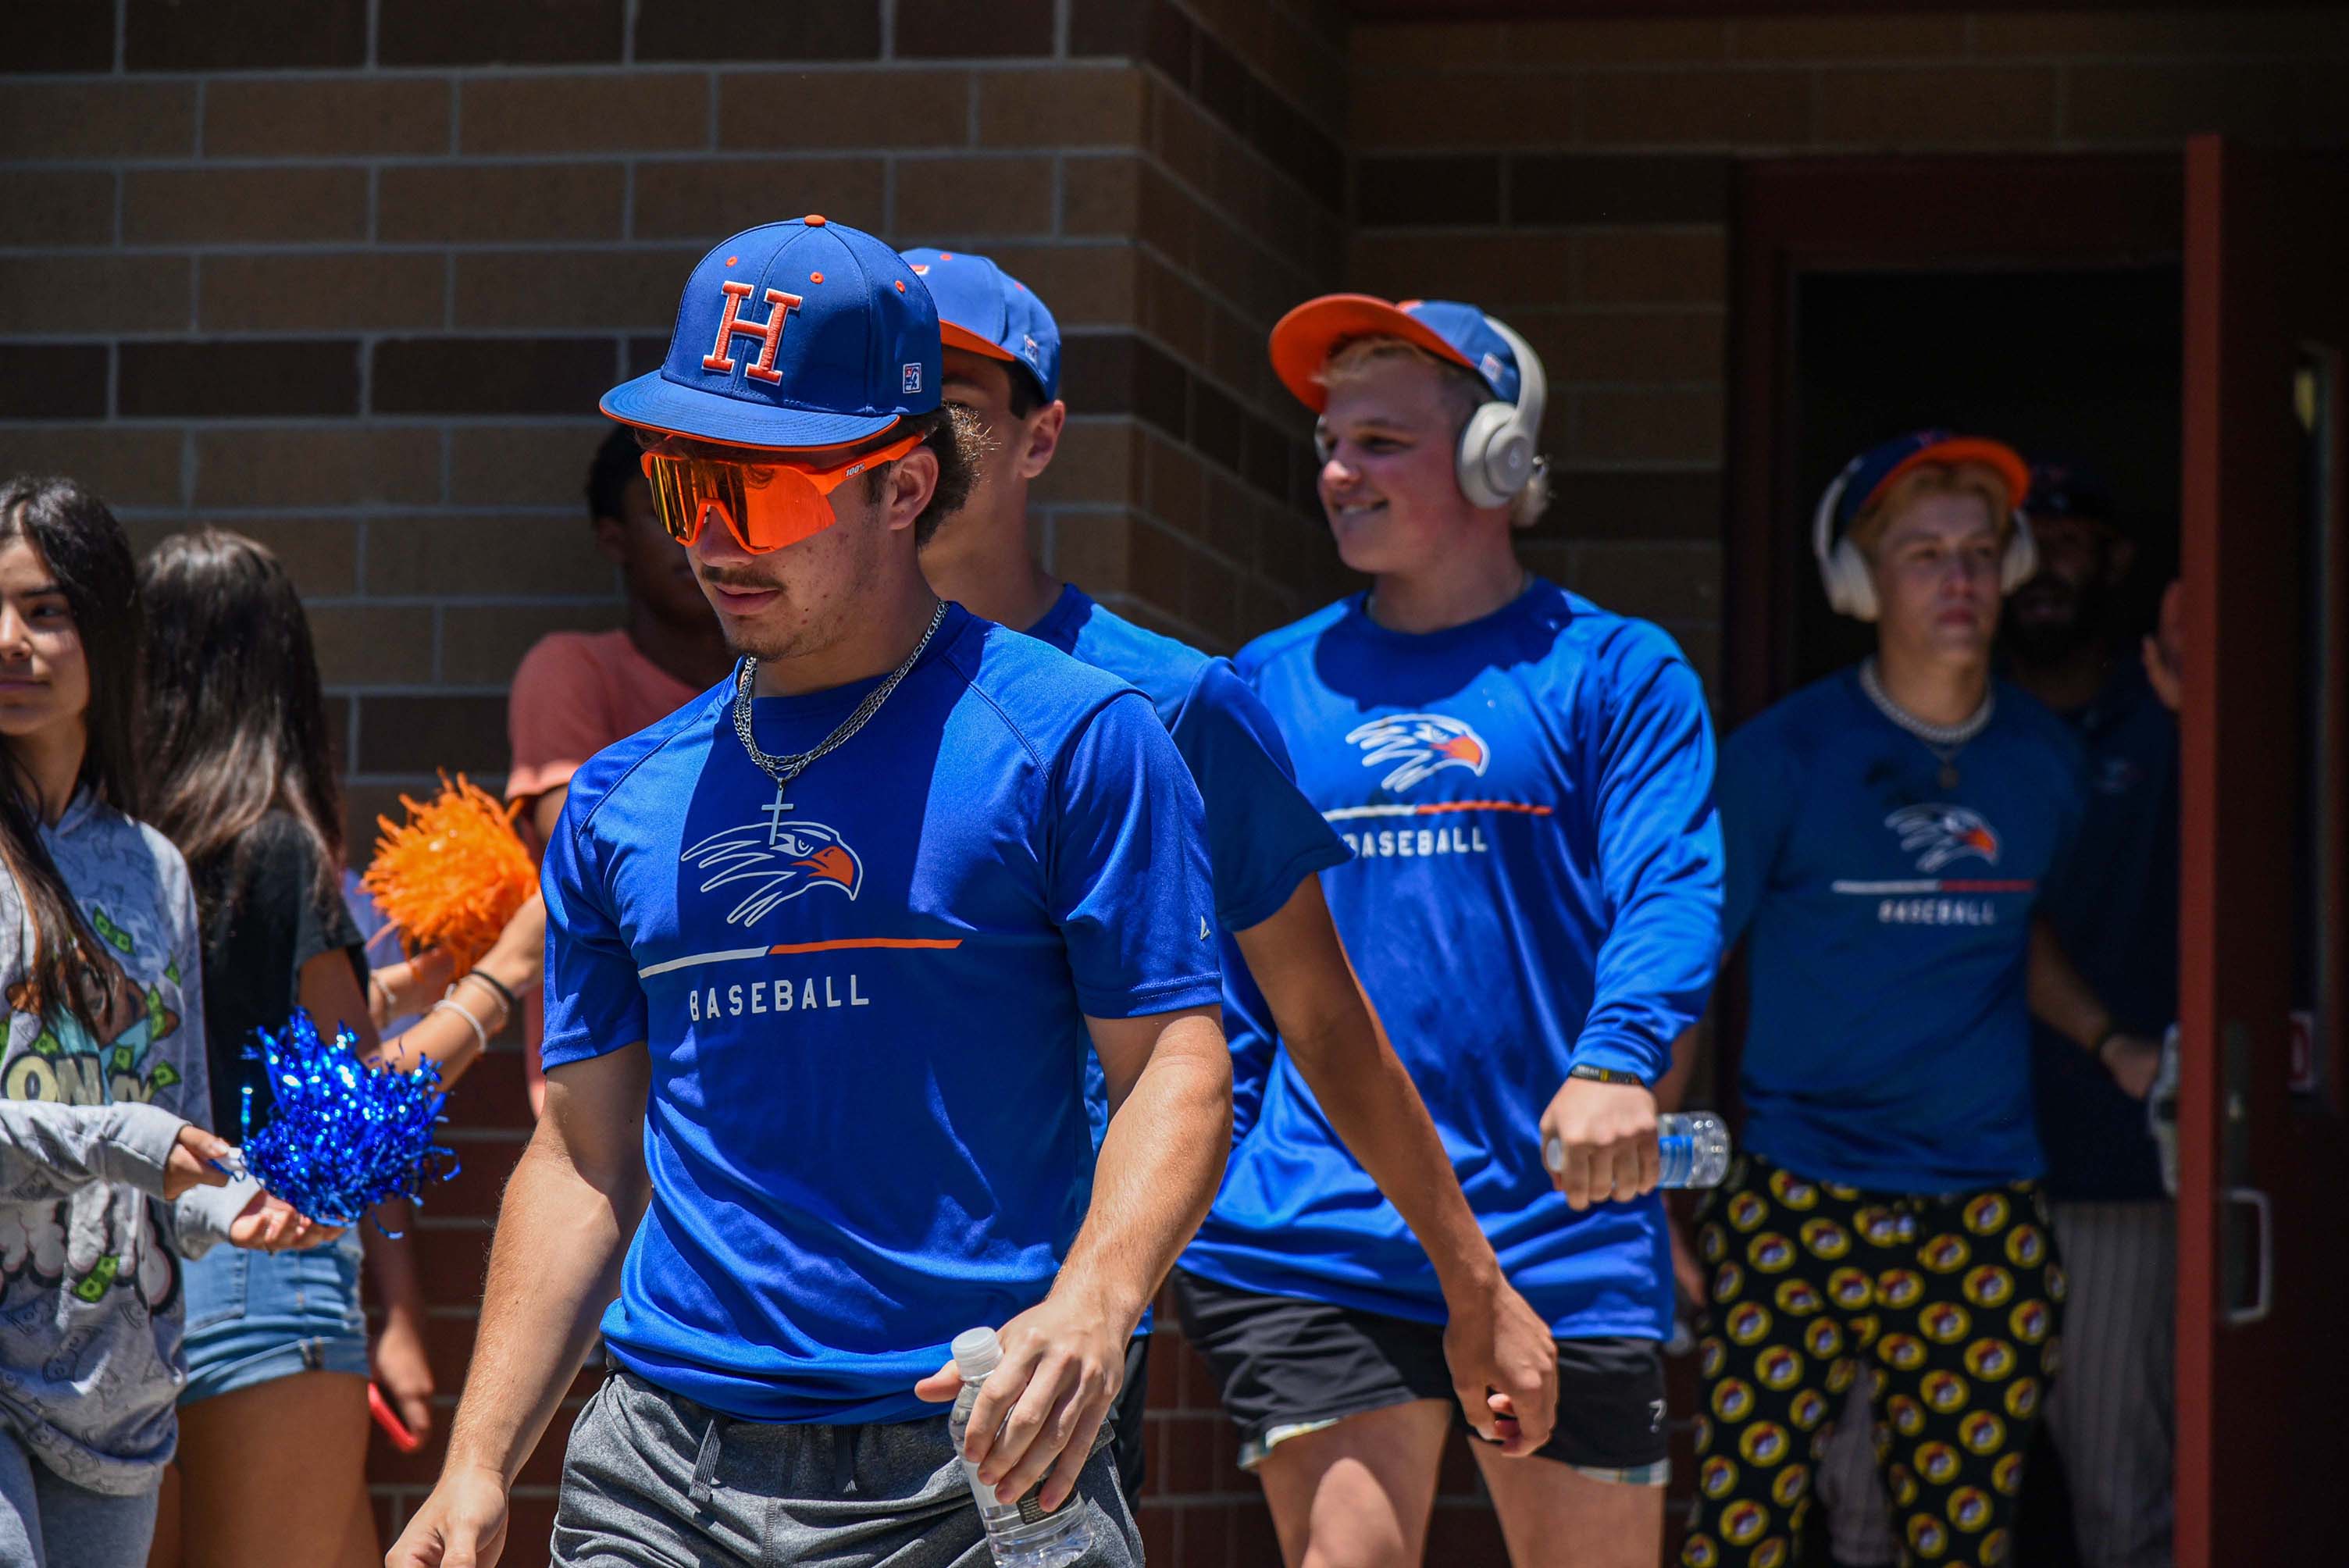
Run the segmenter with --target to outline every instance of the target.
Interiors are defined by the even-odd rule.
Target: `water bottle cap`
[[[1001,1361],[1001,1350],[995,1330],[982,1326],[964,1331],[952,1341],[951,1351],[958,1371],[966,1381],[975,1381],[989,1375]]]

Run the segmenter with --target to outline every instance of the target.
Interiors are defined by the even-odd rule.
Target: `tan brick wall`
[[[1223,648],[1330,597],[1344,582],[1311,509],[1304,420],[1268,377],[1262,335],[1287,305],[1330,286],[1467,297],[1508,313],[1549,361],[1560,506],[1527,548],[1540,570],[1675,631],[1708,672],[1717,665],[1727,192],[1737,157],[1918,149],[2170,147],[2194,129],[2334,141],[2349,128],[2340,74],[2349,31],[2338,10],[1786,16],[1762,19],[1347,26],[1340,0],[855,0],[754,10],[691,0],[24,0],[0,61],[0,469],[70,471],[108,494],[143,541],[198,521],[244,529],[284,553],[313,608],[359,821],[442,765],[502,775],[505,679],[524,646],[548,628],[613,624],[617,584],[588,546],[579,499],[603,388],[657,358],[685,271],[708,243],[750,222],[816,210],[912,242],[987,249],[1051,303],[1067,335],[1071,434],[1040,490],[1036,533],[1054,565],[1145,620]],[[1269,1532],[1195,1360],[1167,1334],[1154,1377],[1154,1493],[1143,1524],[1156,1562],[1269,1563]],[[470,1078],[459,1107],[467,1174],[421,1229],[446,1390],[461,1378],[488,1218],[527,1115],[511,1053]],[[1463,1459],[1447,1470],[1436,1559],[1498,1552]],[[376,1454],[387,1523],[429,1480],[431,1460]],[[529,1471],[514,1562],[544,1534],[554,1447]]]

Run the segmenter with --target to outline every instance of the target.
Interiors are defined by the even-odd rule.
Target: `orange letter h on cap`
[[[772,367],[789,312],[802,305],[802,297],[773,288],[765,290],[765,299],[771,310],[763,324],[739,320],[740,306],[754,293],[751,284],[733,279],[720,284],[726,300],[714,346],[701,363],[704,368],[714,372],[730,372],[736,364],[729,353],[731,338],[738,334],[761,338],[763,344],[756,360],[745,369],[745,376],[771,383],[781,382],[782,375]]]

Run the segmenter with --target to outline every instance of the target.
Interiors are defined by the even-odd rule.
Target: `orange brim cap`
[[[1018,363],[1013,355],[1001,346],[941,317],[939,325],[941,340],[944,346],[965,350],[1008,363]]]
[[[2030,489],[2030,466],[2015,449],[1992,438],[1953,435],[1926,445],[1901,459],[1878,480],[1853,511],[1862,511],[1905,474],[1925,465],[1980,464],[1997,472],[2008,490],[2010,511],[2023,508]]]
[[[1268,342],[1270,361],[1284,387],[1316,414],[1325,408],[1328,393],[1318,377],[1332,353],[1347,342],[1366,336],[1397,337],[1481,376],[1485,374],[1455,346],[1398,304],[1358,293],[1319,296],[1290,310],[1273,326]]]

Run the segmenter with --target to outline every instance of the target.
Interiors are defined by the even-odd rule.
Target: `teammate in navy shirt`
[[[2118,1033],[2036,920],[2073,854],[2085,801],[2079,748],[2046,708],[1989,674],[2001,593],[2032,573],[2031,536],[2016,511],[2028,487],[2023,460],[1999,443],[1933,431],[1883,444],[1849,464],[1818,509],[1814,541],[1832,605],[1878,625],[1877,655],[1795,694],[1735,733],[1723,749],[1720,794],[1727,863],[1722,936],[1748,942],[1753,995],[1741,1068],[1744,1149],[1697,1215],[1711,1305],[1701,1346],[1699,1511],[1682,1551],[1687,1568],[1791,1559],[1839,1402],[1868,1362],[1867,1407],[1900,1548],[1915,1559],[1990,1564],[2009,1556],[2014,1493],[2050,1373],[2064,1286],[2037,1180],[2044,1166],[2031,1111],[2031,1014],[2041,1010],[2141,1094],[2158,1048]]]
[[[1557,1426],[1527,1462],[1473,1445],[1515,1560],[1550,1561],[1568,1540],[1578,1563],[1647,1566],[1659,1553],[1667,1454],[1660,1340],[1669,1329],[1670,1297],[1651,1093],[1674,1038],[1702,1008],[1716,961],[1719,878],[1710,729],[1699,680],[1666,634],[1531,578],[1515,557],[1512,531],[1538,518],[1547,488],[1535,454],[1543,390],[1539,362],[1515,335],[1468,304],[1332,296],[1301,305],[1274,329],[1271,354],[1285,384],[1319,415],[1320,495],[1342,559],[1375,585],[1250,645],[1236,661],[1282,729],[1304,791],[1357,854],[1322,876],[1339,931],[1373,1006],[1431,1111],[1463,1190],[1508,1276],[1543,1320],[1560,1377]],[[1176,1278],[1176,1296],[1262,1480],[1288,1559],[1417,1563],[1452,1416],[1436,1350],[1448,1304],[1409,1226],[1336,1130],[1324,1088],[1299,1071],[1293,1047],[1273,1057],[1262,1109]],[[1270,1030],[1260,1008],[1227,984],[1226,1018],[1236,1042]],[[1568,1148],[1556,1183],[1541,1157],[1546,1132]]]
[[[1123,619],[1043,569],[1028,545],[1028,490],[1054,457],[1067,411],[1058,397],[1059,333],[1044,303],[981,255],[912,250],[904,254],[929,285],[941,311],[947,399],[972,410],[991,438],[972,498],[923,549],[924,570],[939,593],[1135,685],[1149,696],[1202,791],[1226,985],[1252,1027],[1237,1037],[1235,1139],[1245,1139],[1279,1038],[1344,1139],[1396,1202],[1433,1258],[1453,1333],[1446,1345],[1454,1388],[1490,1435],[1503,1435],[1486,1398],[1497,1389],[1518,1416],[1508,1444],[1527,1451],[1548,1439],[1557,1378],[1547,1327],[1506,1280],[1406,1070],[1376,1029],[1338,942],[1316,874],[1345,862],[1350,851],[1297,787],[1288,750],[1269,715],[1229,663]],[[1136,1337],[1118,1411],[1120,1460],[1132,1496],[1140,1487],[1146,1334]]]
[[[980,1526],[939,1405],[958,1389],[947,1342],[968,1326],[999,1325],[1004,1361],[981,1391],[963,1455],[1002,1499],[1084,1511],[1091,1564],[1138,1563],[1141,1547],[1100,1434],[1135,1321],[1212,1195],[1228,1131],[1228,1057],[1215,1017],[1219,982],[1197,790],[1145,697],[1121,681],[936,600],[919,574],[916,543],[968,492],[979,433],[940,402],[936,318],[921,280],[872,237],[813,218],[735,235],[695,269],[665,366],[606,395],[605,411],[645,432],[657,510],[682,542],[741,663],[731,679],[593,759],[574,777],[548,856],[547,1114],[503,1202],[473,1367],[443,1477],[393,1561],[429,1563],[502,1529],[503,1491],[554,1410],[599,1315],[615,1373],[573,1429],[554,1530],[556,1562],[985,1562]],[[1085,1119],[1085,1057],[1099,1054],[1112,1115],[1097,1157]]]
[[[2008,601],[2002,638],[2010,676],[2065,719],[2087,754],[2088,803],[2067,875],[2044,905],[2049,926],[2085,980],[2110,1004],[2123,1028],[2158,1037],[2177,1016],[2179,849],[2178,720],[2124,630],[2120,602],[2136,554],[2104,486],[2078,463],[2034,464],[2028,508],[2041,570]],[[2068,1277],[2064,1369],[2048,1403],[2047,1421],[2066,1480],[2075,1542],[2083,1568],[2150,1568],[2171,1561],[2176,1230],[2143,1100],[2126,1093],[2072,1042],[2041,1025],[2034,1037],[2035,1099],[2054,1223]]]

